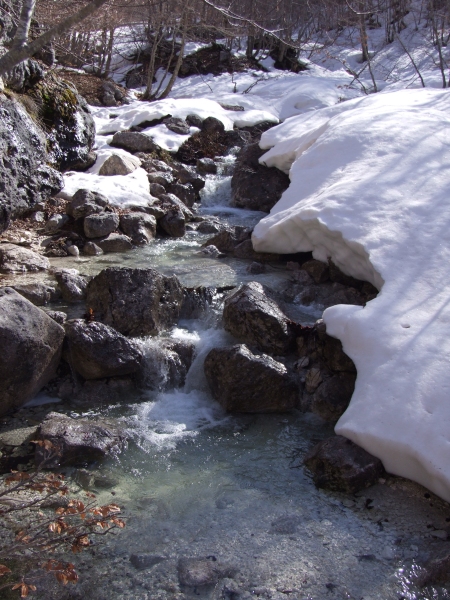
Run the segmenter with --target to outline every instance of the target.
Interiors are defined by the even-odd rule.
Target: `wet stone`
[[[334,436],[321,442],[309,451],[304,460],[304,464],[312,473],[315,485],[320,488],[349,493],[355,493],[373,485],[383,476],[384,471],[381,461],[348,439],[341,436]]]
[[[134,553],[136,554],[131,554],[130,559],[131,564],[138,570],[148,569],[166,560],[166,558],[162,556],[148,553]]]

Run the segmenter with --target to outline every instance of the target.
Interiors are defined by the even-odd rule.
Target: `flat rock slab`
[[[219,348],[211,350],[204,362],[205,375],[215,400],[219,402],[226,411],[241,413],[260,413],[283,412],[292,410],[298,404],[299,392],[298,387],[288,374],[286,367],[269,356],[264,354],[259,356],[254,354],[244,345],[237,345],[230,348]]]
[[[383,474],[384,470],[382,462],[348,439],[338,435],[324,440],[315,446],[304,458],[304,465],[312,472],[314,482],[317,487],[348,493],[355,493],[376,483]]]
[[[124,432],[116,427],[100,421],[90,421],[86,419],[74,419],[62,414],[53,412],[48,414],[41,426],[38,434],[40,439],[52,441],[59,454],[45,466],[51,466],[82,465],[94,462],[102,459],[108,455],[122,451],[126,445],[126,437]],[[40,464],[44,458],[42,447],[36,446],[36,463]]]
[[[35,438],[37,430],[37,426],[31,427],[19,428],[6,431],[0,432],[0,446],[21,446]]]
[[[7,273],[35,272],[49,269],[50,263],[48,259],[26,248],[12,244],[0,244],[0,273]]]

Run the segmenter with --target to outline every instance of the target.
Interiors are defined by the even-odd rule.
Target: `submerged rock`
[[[47,415],[39,430],[39,438],[43,440],[50,440],[59,454],[45,465],[48,467],[82,465],[100,460],[110,454],[122,451],[126,446],[126,438],[125,433],[116,427],[98,420],[92,421],[85,419],[74,419],[59,413],[52,412]],[[43,461],[45,456],[42,447],[37,444],[35,460],[38,465]]]
[[[355,493],[376,483],[383,474],[384,469],[380,460],[370,454],[350,440],[340,436],[334,436],[317,444],[304,458],[304,465],[312,472],[314,482],[317,487],[348,493]]]
[[[297,404],[299,394],[298,387],[289,375],[285,366],[267,355],[263,354],[259,356],[254,354],[244,345],[237,345],[230,348],[219,348],[211,350],[205,360],[204,368],[206,377],[214,398],[227,412],[254,413],[283,412],[292,410]]]
[[[56,370],[59,363],[64,337],[64,329],[46,314],[11,288],[2,288],[0,292],[0,346],[1,350],[0,371],[0,414],[4,414],[9,410],[19,407],[29,400],[56,374]]]
[[[65,329],[68,342],[68,347],[65,356],[74,370],[87,380],[121,376],[137,373],[141,366],[143,356],[136,345],[111,327],[97,322],[86,323],[80,319],[66,322]]]
[[[238,569],[234,567],[209,558],[180,558],[177,567],[180,585],[192,587],[202,587],[216,584],[220,578],[232,578],[237,574]]]
[[[88,284],[87,293],[87,307],[92,308],[96,319],[113,327],[122,334],[135,336],[148,335],[156,335],[163,330],[171,327],[178,321],[183,297],[183,289],[176,276],[168,277],[153,269],[107,268],[100,273]]]
[[[290,325],[290,321],[275,302],[267,296],[262,285],[256,282],[251,282],[243,285],[226,298],[223,312],[224,328],[240,341],[250,345],[255,345],[258,349],[268,353],[282,355],[288,353],[294,346],[294,335]]]

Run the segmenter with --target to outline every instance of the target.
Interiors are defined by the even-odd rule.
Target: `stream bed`
[[[442,587],[417,590],[412,579],[425,560],[449,552],[450,511],[447,504],[412,482],[386,475],[378,484],[351,497],[316,489],[302,462],[303,456],[317,442],[333,434],[333,427],[312,414],[229,416],[211,399],[203,372],[203,360],[209,349],[233,343],[233,339],[220,327],[220,307],[202,321],[183,321],[169,336],[194,342],[198,351],[183,389],[162,393],[145,393],[140,401],[85,411],[81,414],[94,419],[99,416],[117,419],[130,435],[129,446],[123,454],[94,467],[92,479],[86,472],[72,473],[82,486],[95,492],[101,505],[113,501],[123,507],[128,526],[73,559],[81,576],[77,586],[49,588],[46,598],[86,598],[96,600],[153,600],[210,599],[247,600],[251,598],[300,600],[349,599],[357,600],[450,599],[450,593]],[[247,271],[250,261],[206,258],[197,254],[207,236],[192,231],[180,240],[161,240],[121,255],[112,254],[86,259],[52,259],[52,266],[78,268],[83,274],[94,275],[107,266],[151,267],[177,276],[185,286],[231,286],[253,279],[276,290],[289,280],[289,272],[281,267],[268,266],[266,272],[255,276]],[[230,178],[209,176],[200,214],[214,215],[231,224],[253,226],[264,214],[233,209],[227,206]],[[213,563],[217,576],[205,586],[181,585],[180,560],[194,558]],[[320,307],[291,305],[285,307],[290,317],[308,325],[321,316]]]

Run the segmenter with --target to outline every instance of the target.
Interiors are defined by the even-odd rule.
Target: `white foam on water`
[[[216,206],[229,207],[231,196],[231,176],[224,177],[219,175],[209,175],[205,177],[205,186],[200,193],[202,206],[209,206],[207,207]]]

